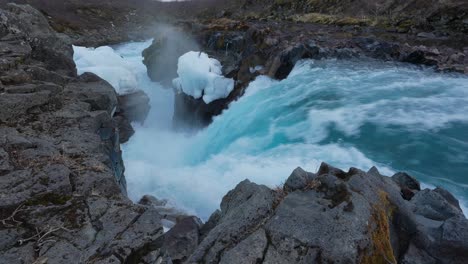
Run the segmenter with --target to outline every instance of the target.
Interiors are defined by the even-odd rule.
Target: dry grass
[[[62,230],[65,231],[70,232],[72,231],[62,226],[55,227],[47,226],[46,227],[42,229],[36,228],[36,234],[28,238],[19,240],[18,242],[20,246],[27,242],[34,241],[36,244],[36,250],[38,250],[44,245],[48,243],[53,243],[57,242],[53,238],[55,232]]]
[[[15,219],[16,214],[17,214],[20,212],[26,210],[24,209],[23,208],[24,204],[20,204],[13,212],[11,215],[4,219],[0,220],[0,224],[1,222],[3,226],[8,228],[13,227],[15,227],[22,224],[22,222]]]
[[[273,205],[273,208],[277,208],[278,205],[284,200],[288,193],[288,192],[284,190],[283,186],[276,186],[273,190],[276,195],[277,198]]]
[[[369,232],[371,235],[371,252],[367,252],[362,258],[360,263],[365,264],[389,264],[397,263],[390,240],[390,231],[389,222],[393,214],[394,209],[389,200],[387,195],[388,194],[381,190],[379,192],[379,203],[373,206],[372,211],[369,228]]]
[[[321,182],[320,181],[316,179],[313,179],[309,181],[308,182],[305,188],[303,189],[306,190],[315,190],[321,186]]]
[[[355,25],[364,26],[372,24],[372,20],[368,18],[360,18],[345,16],[339,16],[331,15],[316,13],[308,13],[306,14],[296,15],[292,17],[293,21],[300,22],[309,23],[313,23],[331,25],[331,24],[336,25],[342,26],[351,25]]]

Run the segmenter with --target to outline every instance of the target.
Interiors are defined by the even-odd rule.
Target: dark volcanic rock
[[[86,73],[79,77],[87,81],[70,82],[65,88],[64,93],[81,99],[79,100],[88,103],[92,111],[100,111],[98,110],[106,111],[111,117],[117,109],[117,95],[114,89],[110,84],[105,81],[100,79],[96,79],[97,76],[91,73]],[[89,75],[93,75],[94,81],[90,81]]]
[[[405,173],[400,172],[393,175],[392,178],[399,186],[403,188],[407,188],[413,190],[420,191],[420,184],[418,180],[411,176],[406,173]]]
[[[409,175],[405,173],[399,172],[392,176],[392,179],[400,186],[401,190],[402,197],[407,200],[411,200],[415,193],[413,192],[418,191],[420,191],[420,183],[416,179]]]
[[[118,96],[118,105],[119,105],[117,114],[125,116],[130,122],[138,122],[143,123],[148,115],[150,108],[149,102],[150,100],[148,96],[143,92],[142,90]]]
[[[124,261],[149,243],[155,241],[163,235],[160,213],[153,207],[133,204],[125,195],[126,186],[117,125],[113,115],[117,108],[117,95],[110,85],[95,75],[87,74],[77,78],[70,43],[53,31],[42,14],[29,6],[11,4],[4,10],[0,10],[0,77],[2,87],[0,93],[0,198],[0,263],[61,263],[65,262],[88,263],[102,263],[113,260],[117,263]]]
[[[312,181],[315,176],[314,174],[304,171],[302,168],[298,167],[292,173],[288,178],[285,183],[284,186],[285,191],[289,192],[304,188]]]
[[[455,206],[449,205],[456,201],[451,195],[446,198],[438,193],[446,193],[434,190],[415,190],[416,196],[410,201],[404,200],[400,193],[400,187],[390,178],[381,175],[375,167],[367,173],[352,167],[347,173],[324,163],[316,174],[308,173],[299,168],[293,172],[283,190],[279,189],[275,192],[267,188],[244,181],[225,196],[221,205],[221,211],[209,221],[210,229],[190,258],[188,263],[384,263],[464,263],[468,260],[467,251],[468,247],[466,233],[468,221]],[[291,183],[300,183],[292,188]]]
[[[161,82],[166,85],[171,85],[173,79],[177,77],[177,65],[179,57],[189,51],[195,51],[199,50],[197,43],[192,39],[188,33],[182,31],[181,29],[169,27],[160,27],[156,34],[158,35],[153,41],[152,45],[143,51],[144,60],[143,62],[147,67],[148,76],[154,81]]]
[[[129,140],[131,136],[133,136],[135,132],[129,120],[124,116],[120,115],[115,115],[114,119],[118,128],[119,134],[119,139],[120,143],[124,143],[128,141]]]
[[[37,10],[27,5],[8,4],[6,10],[10,12],[4,13],[9,23],[14,24],[16,28],[10,28],[10,33],[18,34],[11,31],[19,31],[29,40],[28,44],[30,45],[32,58],[44,62],[47,68],[47,69],[56,71],[74,76],[76,75],[75,65],[72,58],[73,51],[69,41],[67,44],[66,38],[55,33],[49,25],[47,19]]]
[[[273,211],[275,202],[277,198],[274,192],[265,186],[257,185],[246,180],[238,184],[236,188],[228,193],[223,199],[221,206],[221,210],[220,217],[216,225],[206,236],[188,260],[189,263],[216,263],[220,261],[221,254],[228,247],[233,246],[235,241],[245,237],[256,229],[258,225],[271,215]]]
[[[423,216],[430,219],[440,221],[445,220],[454,216],[463,215],[462,210],[458,207],[453,205],[453,198],[448,200],[438,191],[425,189],[415,194],[411,201],[415,206],[415,213]]]
[[[132,127],[130,122],[136,122],[143,123],[148,115],[150,108],[149,101],[149,97],[142,91],[137,91],[132,93],[118,96],[118,105],[117,110],[115,113],[114,121],[115,119],[119,132],[119,138],[121,143],[126,143],[135,132]]]
[[[292,70],[295,65],[300,59],[311,58],[316,57],[319,53],[318,47],[309,48],[303,44],[299,44],[294,46],[287,48],[278,55],[266,63],[267,67],[267,72],[268,76],[278,79],[285,79],[289,74]]]
[[[174,109],[173,124],[176,129],[193,128],[205,127],[211,123],[213,117],[220,114],[224,108],[224,105],[229,101],[226,99],[219,99],[207,104],[201,99],[196,99],[191,96],[185,94],[181,92],[176,92],[175,96]]]
[[[162,248],[166,251],[173,263],[181,263],[185,262],[190,255],[196,248],[200,241],[199,229],[201,225],[201,221],[195,217],[186,217],[178,222],[175,226],[164,235],[164,244]]]

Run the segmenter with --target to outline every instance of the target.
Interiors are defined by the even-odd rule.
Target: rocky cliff
[[[0,11],[0,198],[0,263],[29,263],[98,262],[107,259],[125,259],[133,250],[162,234],[162,227],[158,213],[152,207],[136,205],[127,199],[123,164],[120,151],[119,126],[130,126],[125,115],[114,116],[114,112],[121,112],[115,91],[109,84],[93,74],[85,74],[78,77],[72,57],[73,50],[67,36],[55,33],[41,13],[29,6],[9,4],[6,9]]]
[[[164,207],[165,203],[147,195],[137,204],[132,203],[126,196],[124,169],[119,144],[131,135],[130,121],[142,118],[147,108],[135,107],[148,99],[140,93],[133,96],[118,97],[109,84],[93,74],[76,75],[71,46],[74,40],[53,30],[45,16],[30,6],[9,4],[0,13],[0,263],[286,263],[468,263],[468,221],[463,215],[457,200],[444,189],[422,190],[415,179],[402,172],[386,178],[374,168],[367,172],[353,168],[345,172],[323,163],[316,173],[306,172],[299,168],[294,171],[283,186],[274,189],[245,180],[223,198],[220,207],[204,225],[198,218],[181,215]],[[223,40],[232,41],[240,37],[253,39],[233,45],[233,54],[240,54],[245,47],[256,47],[252,54],[256,54],[261,47],[271,47],[273,62],[267,68],[274,76],[288,72],[289,64],[298,58],[337,51],[317,44],[293,42],[293,46],[273,44],[275,33],[258,36],[262,32],[236,23],[224,30],[213,25],[206,36],[213,38],[213,32],[230,33],[230,37],[214,39],[220,44],[209,49],[214,54],[224,48]],[[258,62],[246,56],[232,62],[253,66]],[[177,223],[164,234],[163,223],[168,220]],[[238,66],[233,66],[231,75],[240,78]],[[380,47],[369,40],[361,41],[370,47]],[[383,56],[389,56],[386,48],[381,48]],[[259,62],[269,61],[269,57],[260,57]],[[346,55],[353,52],[345,48],[341,52]],[[378,52],[370,48],[362,49],[369,53]],[[279,55],[279,63],[273,63]]]

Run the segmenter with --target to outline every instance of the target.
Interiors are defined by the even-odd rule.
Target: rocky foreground
[[[108,83],[93,74],[76,75],[71,45],[75,40],[52,29],[43,14],[29,6],[9,4],[0,13],[0,263],[290,263],[468,263],[468,220],[464,217],[457,200],[444,189],[422,190],[415,179],[403,172],[390,177],[381,176],[376,167],[367,172],[352,167],[347,173],[323,163],[315,174],[297,168],[282,187],[273,189],[244,180],[223,198],[220,207],[204,225],[198,218],[179,214],[165,207],[163,202],[149,196],[144,196],[138,205],[126,198],[126,187],[120,144],[132,135],[130,121],[142,121],[148,106],[138,107],[136,102],[148,102],[141,93],[119,97]],[[288,58],[302,57],[305,51],[322,52],[320,47],[302,43]],[[163,227],[169,221],[177,224],[165,234]],[[269,34],[260,38],[258,43],[270,43]],[[236,22],[233,27],[244,27]],[[215,42],[223,43],[218,37]]]

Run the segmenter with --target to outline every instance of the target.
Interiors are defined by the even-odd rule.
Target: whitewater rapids
[[[106,55],[92,65],[81,63],[79,59],[85,56],[100,56],[99,52],[109,52],[109,47],[101,50],[75,47],[75,58],[79,72],[91,70],[113,84],[118,92],[128,92],[128,84],[134,82],[151,98],[151,111],[144,125],[134,124],[136,134],[122,147],[129,195],[136,202],[144,193],[167,199],[175,206],[206,219],[218,207],[223,196],[239,182],[246,179],[273,187],[282,184],[297,165],[314,173],[323,161],[346,170],[352,166],[366,170],[375,164],[383,174],[390,175],[397,171],[406,171],[425,183],[425,187],[442,186],[461,199],[465,215],[468,193],[468,77],[461,75],[436,73],[432,70],[403,64],[381,62],[370,60],[348,61],[333,60],[315,61],[309,60],[298,63],[288,78],[282,81],[276,81],[260,76],[248,87],[246,94],[215,119],[211,125],[195,134],[177,133],[172,130],[173,92],[148,79],[141,55],[142,50],[152,43],[148,42],[130,43],[113,47],[111,51],[121,58]],[[115,69],[115,74],[109,74],[108,69],[109,65]],[[114,78],[124,72],[123,81]],[[105,60],[106,56],[112,59],[112,64]]]

